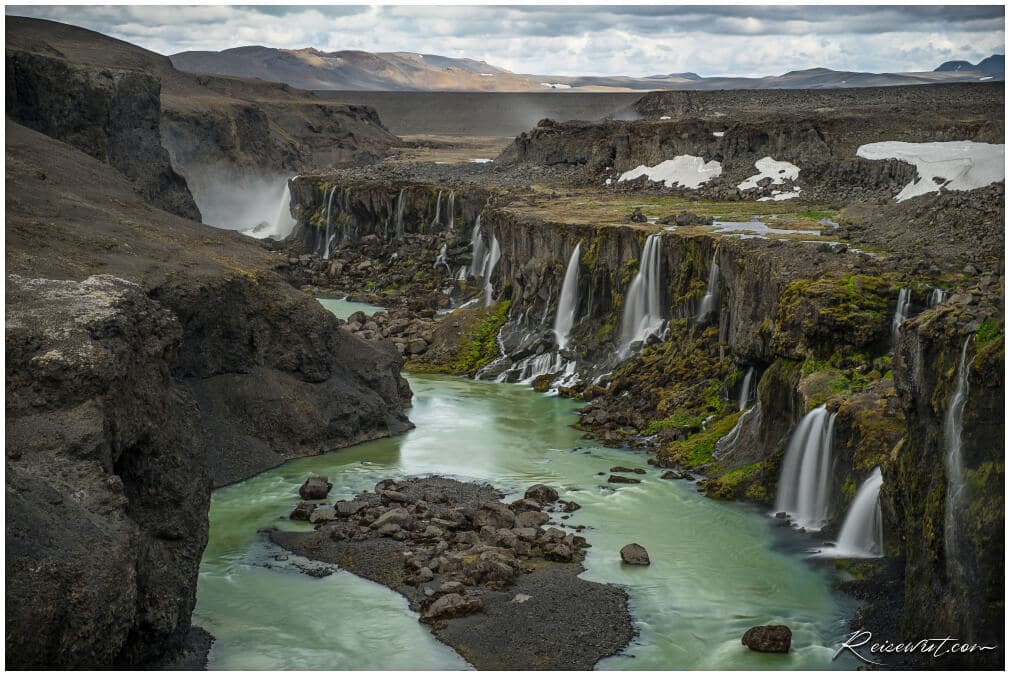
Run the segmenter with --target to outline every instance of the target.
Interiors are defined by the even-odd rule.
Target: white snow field
[[[912,164],[916,167],[918,178],[907,185],[894,197],[899,202],[916,196],[939,191],[941,187],[950,190],[969,190],[986,186],[1004,180],[1004,144],[992,144],[967,141],[916,143],[885,141],[860,146],[856,153],[858,157],[871,160],[895,159]]]
[[[758,188],[758,182],[766,178],[772,179],[771,184],[780,186],[784,180],[797,180],[800,171],[799,167],[788,162],[775,160],[769,156],[756,160],[755,167],[761,172],[746,179],[738,185],[738,190],[748,190]]]
[[[670,160],[666,160],[652,167],[641,165],[629,171],[625,172],[619,177],[618,182],[635,179],[641,176],[646,176],[652,181],[661,181],[668,187],[679,186],[692,189],[696,189],[706,182],[722,174],[722,168],[719,162],[714,160],[706,163],[703,158],[690,155],[680,155]]]

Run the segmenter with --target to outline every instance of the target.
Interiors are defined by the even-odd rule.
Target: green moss
[[[845,502],[850,503],[854,499],[857,489],[857,487],[854,479],[850,474],[846,479],[842,487],[842,494]]]
[[[757,480],[764,469],[764,462],[759,462],[733,470],[705,483],[705,492],[708,497],[727,500],[740,498],[751,492],[755,496],[748,499],[764,502],[767,498],[767,491],[762,488],[753,488],[758,485]]]
[[[994,319],[986,319],[976,332],[976,344],[981,345],[990,342],[999,338],[1002,333],[1002,328]]]
[[[996,545],[995,538],[1002,539],[1005,516],[1004,491],[1004,462],[991,461],[981,464],[978,468],[965,470],[966,479],[969,490],[969,501],[966,507],[963,528],[978,553],[995,554],[994,546],[999,546],[1002,551],[1002,545]]]
[[[713,461],[712,455],[717,441],[728,434],[742,413],[736,412],[710,423],[705,430],[692,434],[685,441],[674,441],[660,452],[664,459],[687,468],[692,468],[707,464]]]
[[[477,325],[469,341],[464,343],[454,359],[448,364],[449,373],[472,375],[495,359],[498,355],[499,349],[497,342],[497,335],[500,328],[506,323],[510,302],[506,300],[491,307],[488,312]]]

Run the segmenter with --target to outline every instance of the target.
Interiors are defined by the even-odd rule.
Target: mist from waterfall
[[[892,321],[892,342],[896,344],[901,324],[907,319],[911,298],[910,288],[904,287],[899,290],[898,299],[896,309]]]
[[[830,470],[832,459],[831,451],[836,414],[828,414],[825,406],[821,405],[807,413],[793,432],[786,452],[776,500],[776,511],[788,514],[797,526],[809,530],[819,530],[826,524],[830,502]]]
[[[947,482],[945,501],[944,542],[946,558],[949,566],[959,574],[958,524],[964,503],[966,487],[962,446],[963,416],[969,392],[969,374],[968,349],[972,338],[969,334],[964,343],[957,372],[955,390],[949,401],[944,420],[944,459]]]
[[[719,267],[717,263],[717,251],[714,252],[709,271],[707,286],[706,292],[702,299],[696,321],[701,324],[715,311],[718,306],[718,299]]]
[[[578,301],[581,241],[575,247],[569,259],[559,299],[554,325],[554,330],[559,350],[568,346],[570,331],[574,325],[578,308]]]
[[[817,555],[832,558],[874,558],[883,556],[883,520],[879,497],[883,481],[881,469],[877,466],[860,486],[847,513],[835,546],[825,548]]]
[[[651,234],[646,240],[639,263],[639,269],[625,295],[625,303],[622,321],[620,355],[626,356],[635,342],[644,340],[650,336],[660,332],[665,322],[661,304],[662,284],[660,254],[661,234]]]
[[[243,231],[243,234],[259,239],[271,238],[277,240],[282,240],[290,235],[297,222],[291,215],[290,210],[291,196],[288,179],[283,182],[283,188],[277,201],[276,212],[271,221],[262,223],[255,227]]]
[[[751,389],[751,385],[754,373],[754,367],[748,367],[744,377],[738,401],[738,411],[745,411],[750,400]]]

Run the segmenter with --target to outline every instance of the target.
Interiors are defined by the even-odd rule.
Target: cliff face
[[[160,83],[157,78],[135,71],[77,65],[58,57],[7,48],[6,57],[6,98],[7,114],[24,125],[74,146],[95,158],[110,164],[136,183],[137,191],[148,201],[160,208],[180,216],[200,221],[200,213],[184,179],[173,170],[167,151],[160,144]]]
[[[142,665],[158,661],[188,633],[199,561],[206,538],[206,514],[211,487],[248,477],[285,460],[401,432],[410,426],[402,410],[411,393],[399,374],[401,358],[388,346],[361,340],[340,329],[335,318],[272,271],[283,260],[242,235],[217,230],[159,211],[142,201],[119,172],[69,146],[10,122],[6,127],[8,308],[7,313],[7,572],[18,584],[7,585],[7,665]]]

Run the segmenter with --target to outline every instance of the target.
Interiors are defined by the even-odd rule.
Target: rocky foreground
[[[624,590],[580,579],[584,550],[590,546],[578,528],[555,527],[554,515],[579,510],[579,504],[560,500],[555,489],[540,484],[530,487],[523,497],[508,504],[499,501],[503,494],[491,486],[433,477],[380,481],[373,490],[332,504],[304,501],[298,504],[290,517],[317,524],[314,532],[272,531],[271,540],[295,554],[338,565],[358,575],[380,583],[404,595],[433,633],[479,669],[591,669],[599,660],[623,649],[634,635]],[[323,498],[330,488],[321,477],[311,477],[302,488],[302,497]]]

